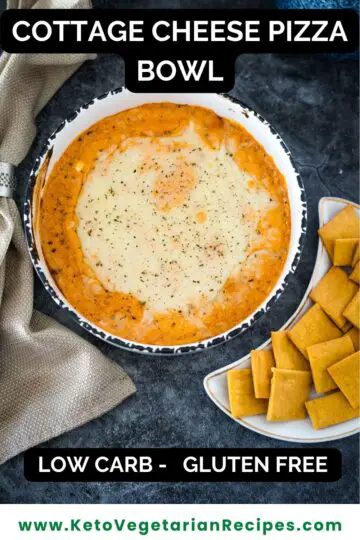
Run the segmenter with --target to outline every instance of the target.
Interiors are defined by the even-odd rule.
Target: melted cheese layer
[[[263,147],[240,125],[219,117],[207,108],[165,103],[152,103],[124,111],[101,120],[79,135],[69,146],[54,166],[43,188],[46,163],[38,174],[36,203],[37,213],[36,228],[47,265],[57,285],[69,303],[85,318],[111,334],[146,344],[175,345],[202,340],[226,331],[253,313],[269,294],[279,277],[287,256],[291,227],[288,197],[284,179]]]
[[[204,143],[192,125],[179,136],[163,138],[138,138],[122,151],[117,150],[98,162],[84,186],[77,205],[78,233],[86,260],[106,289],[134,294],[151,313],[170,309],[187,310],[188,305],[212,301],[238,266],[246,259],[249,246],[255,243],[258,235],[256,225],[261,217],[274,205],[266,191],[249,186],[250,177],[239,168],[223,144],[215,150]]]

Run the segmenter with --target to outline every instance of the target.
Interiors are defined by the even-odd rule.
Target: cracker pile
[[[236,418],[261,414],[266,414],[267,421],[284,421],[305,419],[308,414],[315,429],[321,429],[360,416],[360,353],[359,349],[360,333],[360,261],[360,221],[353,206],[349,204],[317,232],[334,264],[311,292],[310,297],[315,304],[287,331],[272,332],[272,349],[251,351],[251,368],[229,370],[228,375],[228,388],[231,413]],[[309,400],[312,384],[320,397]]]

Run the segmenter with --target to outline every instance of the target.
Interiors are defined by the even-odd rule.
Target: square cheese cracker
[[[277,368],[286,369],[291,369],[303,371],[310,370],[309,362],[295,346],[289,338],[286,331],[271,332],[273,353],[274,355]]]
[[[358,291],[354,297],[344,310],[343,314],[347,320],[349,320],[356,328],[360,328],[360,291]]]
[[[360,241],[355,249],[355,250],[352,261],[352,265],[354,268],[359,261],[360,259]]]
[[[239,418],[243,416],[251,416],[265,413],[267,410],[268,400],[255,398],[252,373],[250,368],[238,369],[233,369],[227,372],[229,400],[231,413],[235,418]]]
[[[334,380],[353,408],[359,408],[360,401],[359,397],[360,391],[360,351],[358,351],[353,354],[334,364],[328,368],[329,373]]]
[[[275,367],[275,362],[273,354],[271,350],[253,350],[251,353],[251,367],[253,376],[254,392],[256,398],[264,398],[268,399],[270,395],[270,386],[272,375],[272,368]]]
[[[287,421],[291,420],[304,419],[306,415],[305,403],[308,399],[311,385],[311,373],[307,371],[290,370],[273,368],[273,377],[271,381],[271,390],[267,415],[267,421]]]
[[[305,357],[308,358],[307,349],[312,345],[334,339],[342,336],[342,333],[330,319],[322,309],[319,304],[314,304],[288,332],[288,335],[292,341]]]
[[[360,262],[357,262],[357,263],[354,268],[349,277],[350,277],[351,280],[358,284],[360,284]]]
[[[352,354],[355,350],[350,336],[344,335],[344,336],[325,342],[313,345],[307,348],[312,374],[316,392],[320,393],[324,393],[337,388],[337,385],[327,371],[330,366]]]
[[[337,266],[351,266],[352,264],[353,257],[356,247],[359,242],[357,238],[347,238],[345,239],[341,238],[335,240],[334,247],[334,253],[333,264]]]
[[[335,240],[342,238],[360,238],[360,223],[356,211],[352,205],[347,205],[344,209],[339,212],[326,224],[318,231],[326,249],[331,259],[333,259],[334,253]]]
[[[355,351],[359,350],[360,348],[360,330],[355,327],[350,328],[346,333],[351,339],[352,340]]]
[[[343,334],[347,333],[352,327],[352,325],[348,320],[343,327],[342,326],[341,330]]]
[[[342,393],[340,391],[306,402],[306,408],[311,420],[313,427],[317,430],[341,423],[359,416],[359,409],[353,409],[348,402]]]
[[[313,301],[318,303],[339,328],[342,328],[346,323],[346,319],[343,315],[344,310],[357,291],[357,287],[355,283],[350,280],[346,272],[340,268],[333,266],[310,293],[310,297]]]

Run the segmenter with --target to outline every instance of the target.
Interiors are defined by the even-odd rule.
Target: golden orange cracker
[[[273,377],[271,381],[271,390],[267,415],[267,421],[287,421],[291,420],[304,419],[306,415],[305,403],[309,395],[311,384],[311,373],[307,371],[290,370],[273,368]]]
[[[359,290],[350,302],[345,309],[343,313],[344,317],[352,323],[356,328],[360,328],[360,292]]]
[[[309,362],[295,346],[289,338],[286,331],[271,332],[273,353],[274,355],[277,368],[286,369],[291,369],[303,371],[310,370]]]
[[[334,218],[322,227],[318,232],[331,259],[333,260],[335,239],[344,238],[359,238],[360,234],[359,219],[353,206],[348,204],[344,209],[334,216]]]
[[[350,420],[359,416],[359,409],[353,409],[343,394],[339,391],[307,402],[306,401],[305,405],[313,426],[316,430],[324,428]]]
[[[252,373],[251,368],[246,368],[242,369],[231,369],[227,374],[229,399],[231,414],[236,418],[243,416],[251,416],[265,413],[267,410],[268,400],[255,398]]]
[[[335,240],[334,247],[334,253],[333,264],[337,266],[351,266],[355,249],[358,244],[358,238],[341,238]]]
[[[341,329],[342,333],[347,333],[352,327],[352,325],[348,320],[343,327]]]
[[[319,304],[315,303],[288,332],[288,336],[305,357],[308,358],[306,349],[312,345],[340,337],[342,334],[335,324],[333,323],[322,309]]]
[[[355,283],[350,280],[346,272],[340,268],[333,266],[325,275],[311,292],[310,297],[313,301],[318,303],[339,328],[342,328],[346,322],[343,312],[345,308],[357,291],[357,287]]]
[[[327,370],[330,366],[352,354],[354,351],[354,347],[350,336],[344,335],[342,337],[308,347],[307,351],[311,368],[312,375],[316,392],[320,393],[324,393],[337,388],[337,386],[333,379],[329,374]]]
[[[253,350],[251,353],[251,366],[253,378],[254,390],[255,396],[257,399],[262,398],[268,399],[270,395],[270,386],[272,375],[272,368],[275,367],[275,362],[273,354],[271,350]]]
[[[355,351],[358,351],[360,348],[360,331],[356,327],[352,327],[351,329],[346,332],[346,336],[347,334],[351,339],[352,340]]]
[[[355,267],[355,265],[359,262],[360,258],[360,242],[358,242],[358,244],[355,250],[352,261],[352,266]]]
[[[349,277],[350,277],[350,279],[358,284],[360,284],[360,262],[357,262],[354,268]]]
[[[332,365],[328,369],[329,373],[349,402],[354,409],[359,408],[360,402],[360,351],[358,351],[353,354]]]

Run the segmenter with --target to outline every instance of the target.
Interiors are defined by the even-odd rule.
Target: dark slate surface
[[[296,308],[304,292],[310,276],[316,253],[317,203],[322,196],[333,195],[358,200],[357,108],[358,84],[358,65],[352,62],[332,63],[321,57],[265,55],[244,55],[238,59],[236,66],[236,84],[232,94],[256,109],[276,127],[290,148],[303,178],[307,194],[309,215],[307,240],[299,268],[283,296],[269,314],[258,321],[251,331],[221,346],[196,355],[178,358],[145,357],[115,349],[91,337],[75,325],[69,317],[62,313],[44,291],[40,283],[36,282],[35,306],[94,343],[106,354],[123,366],[137,384],[137,394],[101,418],[47,443],[45,447],[230,447],[288,448],[293,445],[263,437],[241,427],[226,417],[205,395],[202,384],[203,378],[207,373],[237,359],[267,339],[270,330],[279,328]],[[23,478],[23,456],[18,456],[0,468],[0,502],[23,503],[155,503],[250,503],[354,503],[358,501],[358,481],[359,443],[355,436],[322,446],[339,448],[343,456],[343,477],[337,483],[295,484],[192,483],[188,484],[31,484]],[[61,89],[39,116],[37,121],[39,134],[19,172],[21,200],[30,169],[37,153],[52,130],[76,108],[93,97],[123,84],[124,72],[122,60],[115,56],[105,55],[83,66]],[[213,2],[197,1],[197,7],[221,7],[270,6],[272,2]],[[97,7],[131,7],[134,2],[95,1]],[[137,7],[169,7],[169,1],[136,2]],[[190,7],[193,3],[189,1],[172,0],[171,7]]]

